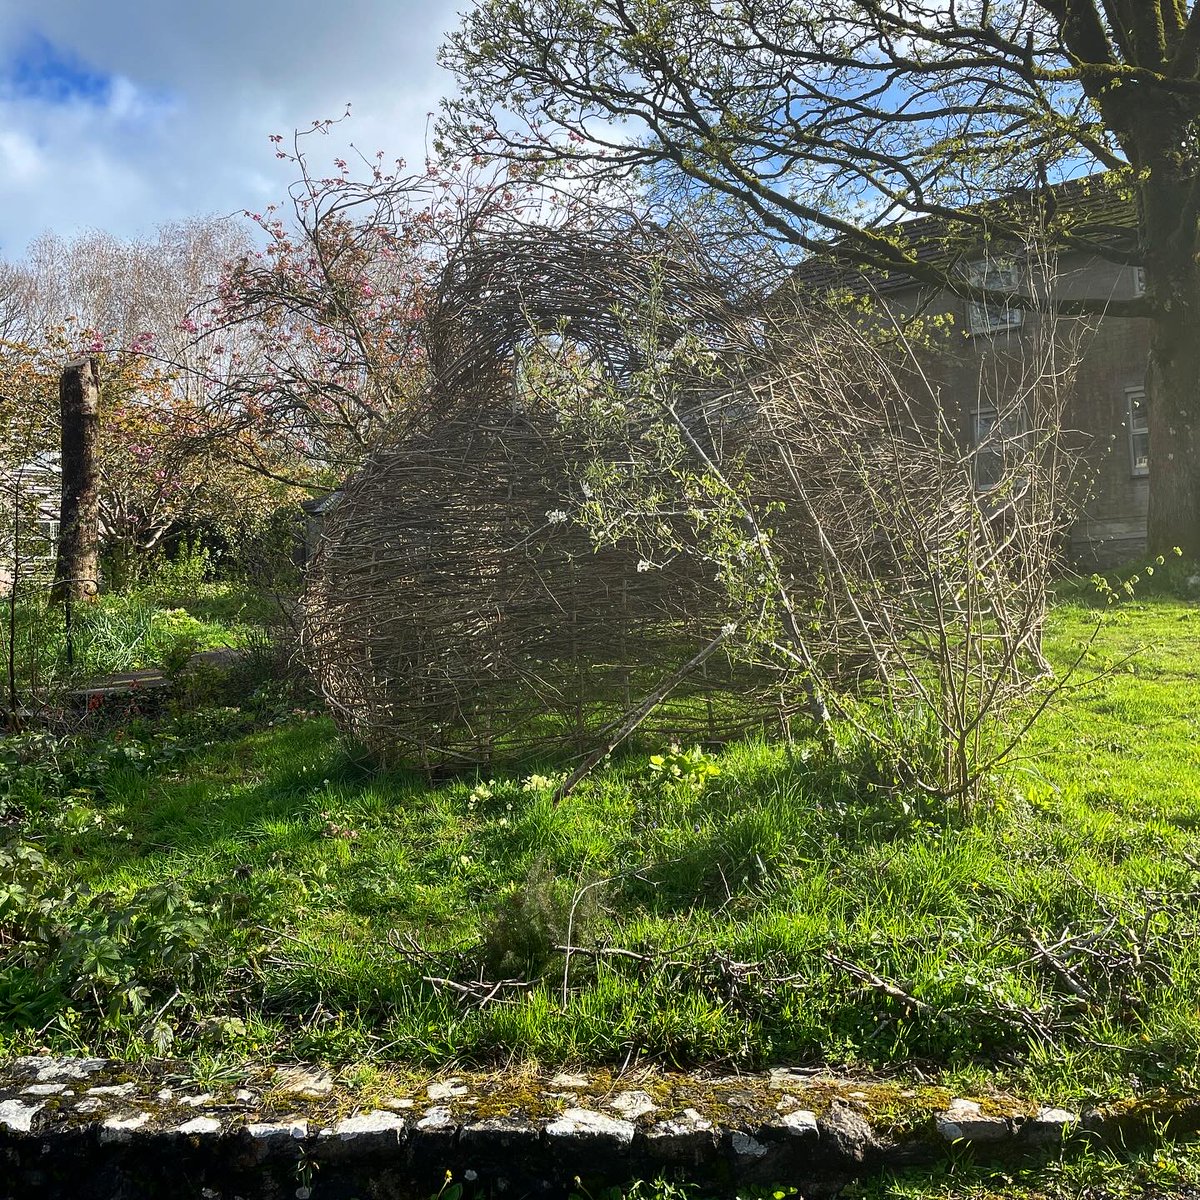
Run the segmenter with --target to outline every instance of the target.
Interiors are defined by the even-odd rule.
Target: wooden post
[[[68,599],[83,600],[96,597],[99,577],[99,548],[100,438],[98,404],[100,386],[98,360],[93,357],[84,357],[67,364],[60,379],[61,433],[61,499],[59,537],[52,599],[60,601]]]

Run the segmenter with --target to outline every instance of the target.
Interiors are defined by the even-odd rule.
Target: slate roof
[[[957,262],[977,255],[982,241],[1014,244],[1010,229],[1027,227],[1037,205],[1045,204],[1055,220],[1069,227],[1071,234],[1097,244],[1114,244],[1132,239],[1136,229],[1136,211],[1132,200],[1120,190],[1112,173],[1103,172],[1053,185],[1046,191],[1025,190],[964,208],[961,223],[939,216],[924,216],[890,226],[890,232],[913,252],[918,261],[947,273]],[[887,294],[912,287],[915,281],[908,274],[854,266],[817,253],[800,264],[792,274],[792,285],[817,292],[841,287],[855,293]]]

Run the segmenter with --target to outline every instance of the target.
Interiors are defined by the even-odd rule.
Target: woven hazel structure
[[[712,579],[684,557],[665,569],[645,570],[635,547],[594,547],[586,531],[564,516],[572,497],[582,498],[578,466],[583,452],[554,411],[514,385],[515,355],[534,329],[557,330],[591,351],[616,378],[636,367],[637,350],[618,311],[635,308],[650,285],[651,255],[643,243],[616,253],[610,240],[540,234],[476,246],[451,264],[430,328],[431,385],[419,403],[406,411],[330,513],[304,599],[305,652],[339,725],[385,761],[406,762],[434,771],[528,757],[566,747],[581,752],[721,630],[722,597]],[[777,724],[787,716],[777,679],[751,671],[718,652],[672,693],[642,725],[654,738],[716,740]],[[654,268],[669,317],[716,344],[739,335],[743,324],[698,277]]]
[[[874,339],[830,312],[800,306],[788,314],[739,314],[705,268],[641,232],[621,237],[539,232],[474,243],[451,262],[429,325],[430,383],[420,400],[406,408],[332,512],[309,576],[303,611],[306,657],[340,726],[385,761],[413,763],[431,772],[605,746],[649,710],[640,728],[653,739],[715,741],[788,724],[795,708],[827,724],[830,698],[851,721],[859,700],[888,695],[923,721],[931,711],[953,752],[975,736],[976,716],[1022,697],[1047,668],[1038,648],[1048,566],[1063,519],[1067,472],[1057,446],[1066,373],[1053,335],[1031,350],[1019,392],[1007,401],[1025,425],[1018,441],[965,451],[923,374],[881,353]],[[981,494],[975,486],[980,453],[1000,479]],[[618,489],[589,509],[585,463],[600,487]],[[968,775],[950,762],[936,786],[967,786]],[[723,652],[727,623],[742,640],[736,658]],[[578,514],[613,523],[600,537]]]

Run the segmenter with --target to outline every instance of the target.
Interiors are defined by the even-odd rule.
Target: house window
[[[32,552],[30,558],[31,562],[51,562],[56,556],[59,531],[59,518],[42,515],[37,521],[35,526]]]
[[[1025,311],[1003,304],[995,304],[970,301],[967,306],[968,332],[973,335],[992,333],[1021,327]],[[997,291],[1016,292],[1020,284],[1020,273],[1018,265],[1011,260],[984,260],[967,264],[965,268],[965,278],[969,284]]]
[[[977,490],[986,491],[993,489],[1004,481],[1007,469],[1025,454],[1027,448],[1023,418],[1019,410],[1014,407],[1001,411],[991,406],[983,406],[976,411],[974,422],[974,477]]]
[[[1127,409],[1127,427],[1128,431],[1131,472],[1134,476],[1144,476],[1149,474],[1149,435],[1148,412],[1144,387],[1126,389]]]

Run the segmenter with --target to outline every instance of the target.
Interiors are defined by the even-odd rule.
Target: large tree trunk
[[[98,407],[100,382],[97,358],[85,357],[68,364],[60,379],[61,431],[61,478],[62,482],[58,549],[52,598],[82,600],[96,595],[99,581],[100,436]]]
[[[1161,314],[1155,322],[1148,375],[1148,394],[1150,486],[1148,526],[1148,550],[1154,554],[1168,554],[1177,546],[1189,558],[1200,559],[1200,348],[1200,303],[1192,303]]]
[[[1200,267],[1197,263],[1197,223],[1192,211],[1194,182],[1189,171],[1179,171],[1169,154],[1162,150],[1153,157],[1139,192],[1147,293],[1155,308],[1147,377],[1150,485],[1147,547],[1152,554],[1167,554],[1177,547],[1188,557],[1200,558]]]

